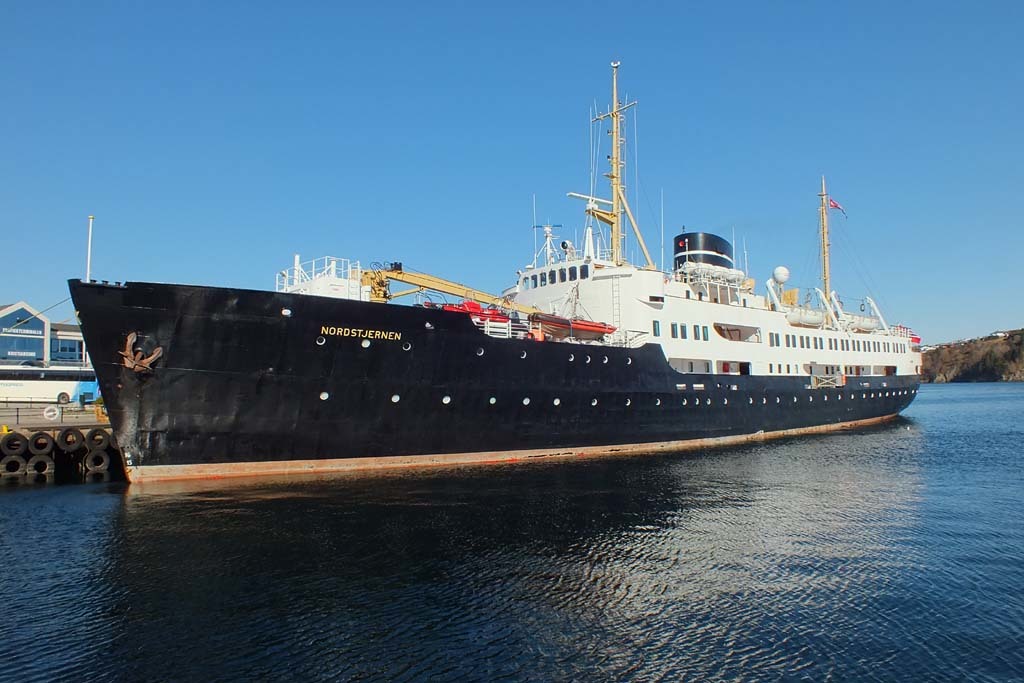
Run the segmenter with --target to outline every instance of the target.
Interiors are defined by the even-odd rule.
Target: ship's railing
[[[324,278],[360,281],[362,273],[360,262],[342,258],[325,256],[302,263],[276,273],[276,292],[290,291],[314,280]]]
[[[496,338],[507,339],[523,339],[527,337],[530,331],[529,325],[525,323],[517,321],[496,321],[473,317],[472,322],[482,331],[489,336]]]

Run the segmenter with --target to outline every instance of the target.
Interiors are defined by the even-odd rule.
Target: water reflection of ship
[[[842,629],[846,611],[871,600],[901,567],[887,552],[915,518],[919,483],[913,463],[918,436],[900,425],[830,438],[813,437],[686,457],[594,461],[399,475],[358,476],[230,489],[203,487],[161,496],[153,486],[131,488],[108,551],[120,598],[134,607],[121,621],[114,648],[135,675],[155,673],[187,643],[189,656],[178,671],[185,678],[215,664],[230,674],[275,677],[285,664],[273,653],[287,651],[289,673],[352,676],[373,672],[384,679],[444,666],[453,678],[479,678],[482,665],[492,678],[526,666],[548,681],[566,661],[575,661],[581,676],[665,671],[695,654],[688,647],[701,640],[722,657],[724,640],[757,639],[809,604]],[[764,641],[742,655],[751,660],[802,656],[793,648],[781,655]],[[738,665],[740,648],[717,663],[695,659],[687,667]]]

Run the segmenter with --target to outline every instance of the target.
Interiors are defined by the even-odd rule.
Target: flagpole
[[[822,178],[820,198],[821,198],[820,219],[821,256],[822,270],[822,277],[824,292],[827,299],[831,297],[830,256],[829,228],[828,223],[828,197],[825,178],[823,174]]]
[[[85,282],[89,283],[91,275],[91,252],[94,216],[90,215],[88,218],[87,256],[86,265]]]

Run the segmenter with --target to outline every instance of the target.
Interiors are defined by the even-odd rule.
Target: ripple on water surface
[[[156,490],[118,486],[6,487],[0,492],[1,603],[4,607],[1,677],[12,680],[178,679],[597,680],[837,678],[1004,680],[1023,675],[1024,607],[1019,589],[1024,583],[1024,473],[1019,454],[1024,387],[1005,385],[926,387],[902,421],[882,428],[693,454],[516,465]]]

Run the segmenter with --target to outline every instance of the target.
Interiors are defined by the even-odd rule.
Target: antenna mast
[[[825,176],[822,177],[821,191],[819,195],[821,199],[820,214],[820,230],[821,250],[822,278],[824,291],[826,298],[831,297],[830,254],[830,248],[828,218],[828,195],[826,189]]]

